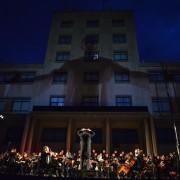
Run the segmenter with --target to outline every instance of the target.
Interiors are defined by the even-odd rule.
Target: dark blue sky
[[[62,10],[65,8],[80,10],[102,10],[102,8],[108,10],[133,10],[135,15],[137,35],[138,45],[141,61],[148,61],[180,62],[180,45],[179,47],[180,39],[180,0],[106,0],[102,3],[103,0],[8,0],[1,2],[0,11],[0,63],[43,63],[46,50],[52,15],[54,11]]]

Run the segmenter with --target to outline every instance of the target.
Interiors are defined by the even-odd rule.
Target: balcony
[[[48,111],[71,112],[148,112],[148,107],[146,106],[130,106],[126,107],[108,106],[94,106],[90,107],[86,106],[34,106],[33,109],[34,113],[36,111]]]

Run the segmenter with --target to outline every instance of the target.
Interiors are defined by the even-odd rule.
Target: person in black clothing
[[[140,176],[140,173],[138,172],[141,172],[143,168],[143,151],[139,149],[135,149],[135,163],[133,167],[132,168],[132,175],[138,177]]]
[[[18,166],[16,162],[17,162],[17,153],[16,148],[12,148],[14,149],[11,149],[9,153],[7,153],[7,158],[6,156],[7,160],[7,165],[8,169],[7,167],[7,173],[10,174],[15,174],[18,170]]]
[[[52,163],[51,159],[52,160],[50,149],[48,146],[44,146],[40,156],[39,164],[39,168],[40,174],[44,175],[48,175],[50,173],[51,161]]]

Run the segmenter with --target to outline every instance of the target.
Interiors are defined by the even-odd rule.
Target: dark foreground
[[[79,178],[75,177],[74,178],[72,177],[68,177],[70,178],[66,177],[67,178],[63,177],[65,178],[59,177],[52,177],[36,176],[29,176],[13,175],[0,175],[0,180],[54,180],[59,179],[57,180],[62,179],[68,180],[75,179],[83,179],[81,180],[86,179],[101,179],[103,178],[87,177],[77,177]],[[146,179],[156,179],[154,180],[163,179],[167,180],[176,179],[174,180],[178,179],[177,180],[180,178],[178,177],[165,177],[161,178],[147,177],[149,178],[145,178]],[[145,179],[144,178],[142,178],[128,177],[124,177],[122,178],[123,177],[117,179],[143,179]],[[105,178],[108,179],[113,179],[111,178]]]

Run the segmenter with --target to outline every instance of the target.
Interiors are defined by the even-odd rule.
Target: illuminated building
[[[44,64],[12,65],[0,65],[0,109],[5,118],[1,123],[0,130],[1,134],[0,139],[1,149],[5,149],[9,142],[17,145],[21,152],[26,151],[31,152],[40,150],[41,146],[46,144],[50,146],[52,150],[69,149],[73,151],[77,150],[79,146],[79,140],[77,134],[77,130],[84,127],[93,129],[96,133],[93,139],[93,147],[99,149],[105,149],[109,152],[115,149],[124,150],[133,150],[136,146],[141,148],[148,153],[166,152],[175,150],[174,134],[171,122],[171,117],[169,100],[167,94],[167,89],[170,95],[173,109],[173,118],[176,122],[179,133],[180,131],[180,118],[179,114],[180,106],[180,66],[177,64],[168,64],[163,71],[161,64],[140,63],[139,55],[137,46],[135,26],[133,15],[131,12],[64,12],[54,14]]]

